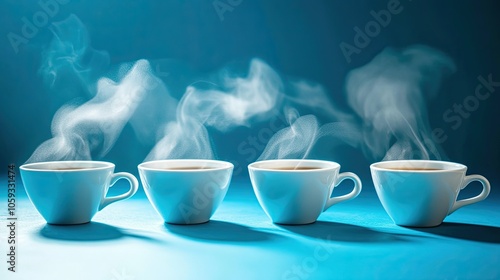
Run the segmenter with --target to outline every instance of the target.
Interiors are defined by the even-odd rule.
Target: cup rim
[[[458,171],[467,171],[467,166],[459,163],[446,161],[434,160],[391,160],[389,161],[383,161],[372,163],[369,168],[373,171],[384,171],[388,172],[409,173],[440,173]],[[442,166],[446,166],[446,168],[440,168],[436,170],[410,170],[398,169],[387,167],[381,165],[396,165],[405,163],[411,167],[413,163],[414,164],[419,167],[426,167],[430,168],[437,165]]]
[[[219,170],[225,170],[234,168],[233,164],[229,162],[220,160],[198,159],[168,159],[166,160],[157,160],[147,161],[142,163],[138,165],[138,170],[154,171],[175,173],[198,172],[209,172]],[[173,164],[171,163],[180,164],[185,163],[192,166],[194,165],[207,164],[205,163],[212,164],[211,168],[203,169],[165,169],[165,167],[152,167],[148,165],[163,164]]]
[[[72,172],[84,172],[107,169],[116,167],[114,163],[104,161],[84,160],[77,160],[73,161],[69,160],[63,161],[52,161],[36,162],[24,164],[20,166],[20,170],[26,171],[39,172],[65,172],[63,173]],[[62,166],[66,165],[70,166],[79,165],[84,165],[95,164],[101,166],[84,166],[79,169],[66,169],[58,170],[60,169],[41,168],[37,168],[37,166],[49,165],[53,165]]]
[[[281,173],[294,172],[315,172],[327,170],[331,170],[340,169],[340,164],[336,162],[332,161],[323,160],[305,159],[274,159],[270,160],[266,160],[258,161],[252,163],[248,165],[248,170],[257,170],[269,172],[277,172]],[[270,167],[262,167],[259,165],[274,164],[276,163],[296,163],[294,164],[307,163],[303,165],[305,166],[318,167],[318,169],[301,169],[303,170],[298,169],[284,170],[274,169]]]

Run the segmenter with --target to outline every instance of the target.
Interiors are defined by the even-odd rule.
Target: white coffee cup
[[[446,217],[461,207],[484,200],[489,195],[490,185],[487,179],[479,175],[473,175],[465,176],[467,169],[465,165],[451,162],[426,160],[398,160],[374,163],[370,166],[373,182],[378,196],[385,210],[397,225],[415,227],[430,227],[440,225]],[[464,188],[473,181],[479,181],[483,187],[482,193],[474,197],[457,201],[460,190]]]
[[[251,181],[257,198],[264,211],[274,223],[283,224],[307,224],[315,222],[321,213],[337,203],[355,198],[361,192],[362,184],[357,175],[349,172],[339,173],[340,165],[334,162],[318,160],[283,159],[285,160],[271,160],[255,162],[248,166]],[[331,198],[334,188],[346,179],[351,179],[354,183],[353,190],[348,194]]]
[[[223,161],[195,159],[180,159],[178,160],[163,160],[144,162],[138,166],[141,181],[147,196],[150,202],[166,223],[179,224],[196,224],[208,222],[226,195],[231,179],[233,168],[233,164]]]
[[[88,223],[96,213],[110,204],[133,196],[138,188],[138,181],[132,174],[124,172],[113,173],[115,167],[113,163],[97,161],[54,161],[25,164],[20,167],[21,176],[28,197],[47,223],[64,225]],[[126,193],[112,197],[106,197],[109,187],[120,179],[127,179],[130,184],[130,188]]]

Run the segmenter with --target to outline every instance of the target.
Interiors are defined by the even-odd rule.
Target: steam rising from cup
[[[433,142],[425,104],[426,100],[435,96],[443,78],[455,71],[455,66],[452,60],[443,53],[433,48],[416,45],[399,51],[387,48],[366,65],[350,72],[346,80],[347,101],[356,114],[352,117],[328,105],[325,106],[331,117],[339,121],[320,126],[315,116],[304,116],[289,122],[290,126],[279,131],[271,138],[259,159],[306,158],[318,139],[325,136],[331,136],[333,140],[339,140],[354,147],[361,147],[367,156],[377,160],[442,158],[442,152]],[[356,124],[355,117],[360,120]]]
[[[211,159],[216,155],[206,128],[210,128],[225,133],[237,127],[244,126],[248,127],[260,121],[282,113],[280,108],[291,107],[303,107],[323,110],[327,115],[342,116],[342,112],[336,109],[329,101],[325,92],[321,86],[303,81],[286,81],[266,63],[258,59],[253,59],[250,63],[248,73],[245,77],[232,75],[230,71],[224,70],[220,72],[221,84],[216,88],[205,89],[200,86],[190,85],[184,94],[177,108],[177,120],[167,124],[162,137],[145,160],[153,160],[179,158],[188,158]],[[293,154],[303,159],[316,140],[307,137],[315,137],[320,138],[326,135],[331,135],[347,142],[354,143],[353,136],[354,130],[345,124],[331,124],[321,127],[317,123],[316,118],[312,115],[296,121],[290,131],[283,131],[271,139],[277,143],[269,144],[261,158],[273,158]],[[287,139],[282,141],[281,137],[292,138],[289,143]],[[286,110],[292,112],[297,110]]]
[[[350,72],[346,80],[347,101],[354,111],[361,119],[364,146],[364,151],[367,156],[377,160],[406,159],[427,159],[436,158],[440,159],[442,155],[432,139],[431,131],[426,110],[426,100],[435,96],[444,77],[455,71],[455,66],[451,58],[439,51],[430,47],[415,45],[402,50],[387,48],[366,65]]]
[[[233,76],[224,70],[222,76],[222,85],[217,89],[206,89],[192,85],[188,86],[177,108],[176,120],[167,124],[160,139],[147,157],[147,161],[151,160],[183,158],[213,159],[215,154],[207,130],[207,126],[222,132],[226,132],[238,126],[249,126],[257,119],[267,116],[276,105],[281,94],[282,82],[277,73],[261,60],[255,59],[250,62],[249,72],[246,77]]]
[[[316,142],[320,139],[327,136],[330,138],[330,146],[336,145],[342,142],[350,145],[356,147],[360,137],[359,133],[352,123],[344,122],[336,122],[320,125],[317,119],[314,115],[308,115],[299,117],[296,111],[289,109],[287,114],[290,126],[282,129],[275,134],[269,141],[265,149],[258,160],[277,159],[304,159],[309,156]]]
[[[53,31],[54,37],[50,45],[43,55],[43,62],[40,68],[40,73],[52,91],[70,95],[81,85],[92,98],[82,104],[78,104],[74,101],[61,107],[56,113],[52,122],[52,138],[41,144],[26,162],[65,160],[90,160],[93,156],[102,157],[108,153],[115,143],[124,127],[138,106],[151,89],[151,82],[155,79],[148,61],[140,60],[132,64],[125,64],[121,66],[122,71],[117,75],[117,81],[104,77],[93,81],[92,76],[102,71],[108,60],[107,54],[91,49],[84,26],[76,16],[72,15],[65,20],[54,24]],[[67,86],[63,87],[54,87],[57,79]]]

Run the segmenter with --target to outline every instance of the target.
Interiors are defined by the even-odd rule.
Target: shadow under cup
[[[138,166],[140,177],[145,192],[150,202],[166,223],[177,224],[198,224],[208,222],[226,195],[231,179],[233,168],[233,164],[224,161],[210,160],[180,160],[163,160],[144,162]]]
[[[472,175],[466,176],[467,166],[451,162],[427,160],[398,160],[374,163],[370,167],[374,186],[382,205],[395,224],[402,226],[417,227],[431,227],[440,225],[446,217],[461,207],[484,200],[490,193],[490,185],[487,179],[479,175]],[[477,196],[457,201],[460,190],[464,188],[473,181],[479,181],[483,187],[483,191]]]
[[[114,173],[115,165],[109,162],[93,161],[56,161],[52,162],[41,162],[22,165],[20,171],[22,179],[27,195],[37,210],[49,224],[66,225],[88,223],[96,213],[111,203],[128,198],[134,195],[138,188],[138,181],[132,174],[124,172]],[[109,187],[120,179],[127,179],[130,184],[130,190],[120,195],[112,197],[106,197]]]

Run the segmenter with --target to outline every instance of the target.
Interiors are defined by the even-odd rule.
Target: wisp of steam
[[[255,123],[284,112],[296,112],[296,110],[280,110],[286,107],[304,107],[321,111],[326,115],[347,118],[343,113],[335,108],[328,99],[326,93],[321,86],[303,81],[286,81],[266,63],[259,59],[253,59],[250,63],[247,75],[243,77],[231,75],[228,71],[221,71],[221,84],[216,88],[205,89],[195,84],[188,86],[177,108],[176,120],[171,122],[166,125],[161,138],[145,160],[153,160],[170,158],[200,158],[207,159],[215,157],[215,150],[208,135],[207,128],[215,129],[221,132],[227,132],[237,127],[245,126],[249,127]],[[332,123],[320,127],[315,117],[311,115],[295,121],[292,117],[294,113],[285,113],[292,126],[289,130],[281,131],[271,139],[270,143],[260,159],[275,157],[281,158],[293,155],[304,158],[318,138],[329,135],[355,146],[355,130],[346,123]]]
[[[192,85],[188,86],[177,107],[176,114],[176,120],[166,124],[161,137],[145,160],[150,160],[180,158],[194,158],[209,159],[214,158],[214,151],[207,130],[207,126],[222,132],[226,132],[238,126],[251,126],[251,121],[266,116],[275,106],[281,94],[281,81],[277,73],[261,60],[255,59],[251,61],[247,77],[233,77],[224,72],[220,89],[206,89]]]
[[[343,143],[356,147],[360,137],[359,133],[354,124],[347,122],[334,122],[320,125],[318,119],[313,115],[299,116],[296,110],[288,109],[287,112],[289,127],[284,128],[277,132],[269,141],[262,154],[260,155],[259,160],[276,159],[304,159],[309,156],[316,142],[321,138],[326,137],[330,138],[330,146]]]
[[[52,122],[52,132],[53,138],[45,142],[38,147],[27,162],[54,160],[90,160],[95,152],[99,158],[105,156],[113,146],[125,125],[141,100],[147,92],[144,77],[150,73],[149,62],[140,59],[118,83],[106,78],[101,78],[98,82],[96,95],[90,100],[79,106],[71,105],[66,105],[59,109]]]

